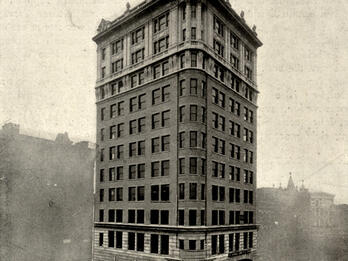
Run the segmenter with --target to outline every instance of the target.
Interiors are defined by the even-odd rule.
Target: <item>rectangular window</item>
[[[196,240],[189,240],[189,250],[196,250]]]
[[[184,96],[185,94],[185,88],[186,88],[185,84],[185,80],[180,80],[179,87],[180,85],[179,90],[179,94],[180,96]]]
[[[121,232],[117,231],[116,234],[116,248],[122,249],[122,244],[123,232]]]
[[[170,254],[169,253],[169,236],[167,235],[161,235],[161,254],[166,255]]]
[[[156,129],[160,127],[160,113],[155,113],[157,114],[153,114],[152,117],[152,129]]]
[[[170,168],[170,164],[169,160],[165,160],[161,162],[161,176],[169,176]]]
[[[192,40],[196,40],[196,27],[192,27],[191,30],[191,38]],[[195,67],[197,66],[193,66],[191,67]]]
[[[185,174],[185,158],[180,158],[179,161],[179,174]]]
[[[151,176],[154,177],[159,177],[159,164],[161,163],[157,162],[152,162],[151,165]]]
[[[214,18],[214,31],[219,35],[223,37],[224,35],[224,25],[215,15]]]
[[[104,172],[105,174],[105,170],[104,169],[100,169],[100,171],[99,178],[100,182],[104,182],[104,180],[105,178],[104,179],[105,175]]]
[[[184,122],[185,110],[185,106],[180,106],[179,111],[179,120],[180,122]]]
[[[135,212],[136,214],[135,210],[128,210],[128,223],[135,223],[135,214],[136,216]]]
[[[132,142],[134,143],[130,143],[129,146],[129,157],[137,156],[136,155],[136,142]]]
[[[139,156],[144,155],[145,155],[145,141],[139,141],[138,144],[138,154]]]
[[[121,209],[117,209],[116,212],[116,223],[122,223],[123,221],[123,210]]]
[[[159,88],[152,91],[152,104],[154,105],[160,103],[161,99],[161,89]]]
[[[169,201],[170,197],[170,190],[169,185],[161,185],[161,201]]]
[[[128,190],[128,201],[136,201],[136,187],[129,187]]]
[[[253,248],[253,232],[249,232],[249,248]]]
[[[179,199],[184,200],[185,198],[185,183],[180,183],[179,186]]]
[[[165,86],[161,88],[162,92],[162,102],[166,102],[170,100],[170,86],[168,85],[169,86]]]
[[[103,238],[104,234],[103,233],[99,233],[99,246],[103,246]]]
[[[144,250],[144,234],[142,233],[137,233],[137,251],[139,251],[143,252]]]
[[[198,142],[197,131],[190,131],[190,147],[196,147],[198,146]]]
[[[160,138],[158,137],[154,138],[152,138],[152,153],[158,153],[160,148]]]
[[[161,66],[159,65],[155,65],[153,68],[153,78],[156,79],[160,77],[161,75]]]
[[[162,127],[169,127],[170,123],[170,112],[168,109],[167,111],[163,111],[162,114]]]
[[[178,223],[180,224],[178,225],[184,225],[185,223],[185,214],[184,210],[179,210],[178,212],[179,218],[177,219],[179,219]]]
[[[123,201],[123,188],[117,188],[116,191],[116,200],[119,201]]]
[[[230,225],[235,224],[234,215],[234,211],[229,211],[229,223]]]
[[[243,234],[243,249],[247,249],[248,247],[248,234],[249,233],[245,232]]]
[[[145,28],[144,26],[140,28],[139,28],[133,32],[132,33],[132,45],[136,44],[144,40],[145,32]]]
[[[128,250],[135,250],[135,233],[133,232],[128,232]]]
[[[219,235],[219,254],[223,254],[225,251],[225,245],[224,247],[225,242],[225,238],[223,237],[226,237],[222,234],[223,235]]]
[[[136,214],[137,218],[137,223],[140,224],[144,224],[144,210],[137,210],[137,216]]]
[[[155,54],[165,51],[167,48],[168,50],[169,44],[169,36],[165,36],[167,37],[164,37],[154,42],[154,54]]]
[[[235,251],[239,251],[240,247],[240,233],[236,233],[235,236]]]
[[[101,209],[99,211],[99,222],[104,222],[104,211],[105,210]]]
[[[154,201],[158,201],[159,199],[159,185],[152,185],[151,188],[151,200]]]
[[[213,185],[212,188],[212,199],[213,201],[217,201],[218,199],[218,186]]]
[[[158,242],[159,240],[159,236],[156,234],[151,234],[150,237],[150,252],[152,253],[154,253],[158,254],[159,250]]]
[[[212,235],[211,238],[211,252],[212,250],[211,254],[213,255],[216,255],[217,253],[217,235]]]
[[[197,53],[193,52],[191,54],[191,67],[197,67]]]
[[[230,40],[231,38],[231,46],[237,50],[239,49],[239,39],[235,34],[231,33]]]
[[[167,210],[161,210],[160,214],[161,220],[160,224],[161,223],[163,225],[168,225],[169,223],[169,211]]]
[[[115,235],[114,231],[108,231],[108,247],[112,248],[114,247],[115,239]]]
[[[190,174],[197,174],[198,165],[197,161],[198,161],[196,157],[190,157],[190,164],[189,166],[190,170]]]
[[[117,180],[122,180],[123,178],[123,168],[124,167],[120,166],[118,167],[117,168]]]
[[[167,28],[168,28],[169,22],[169,13],[168,13],[161,15],[153,20],[154,32],[155,33],[163,30]]]
[[[185,132],[180,132],[179,135],[179,148],[184,148],[185,146]]]
[[[144,186],[141,186],[137,187],[137,200],[140,201],[144,201],[145,197],[145,188]]]
[[[120,53],[123,49],[123,39],[119,39],[121,40],[117,40],[116,42],[112,43],[112,55],[114,55]]]
[[[197,183],[190,183],[190,192],[189,199],[192,200],[196,200],[197,198]]]
[[[108,211],[108,222],[115,222],[115,210],[111,209]]]
[[[153,224],[159,224],[159,210],[151,210],[150,213],[150,223]]]
[[[197,79],[190,79],[190,95],[196,95],[194,96],[198,95],[198,90]]]
[[[161,144],[162,142],[162,151],[169,151],[170,149],[170,135],[165,135],[167,136],[163,136],[161,137],[162,141]]]

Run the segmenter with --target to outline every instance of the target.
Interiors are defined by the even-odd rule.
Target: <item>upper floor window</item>
[[[239,48],[239,39],[235,34],[231,33],[230,42],[231,40],[231,46],[236,49],[238,50]]]
[[[248,79],[252,80],[252,70],[247,66],[245,66],[245,74]]]
[[[120,59],[112,63],[112,73],[118,72],[122,70],[123,68],[123,59]]]
[[[191,38],[192,40],[196,40],[197,35],[196,32],[196,27],[192,27],[191,30]]]
[[[252,61],[252,54],[251,50],[249,50],[246,46],[245,51],[245,59],[248,61]]]
[[[159,17],[155,18],[153,22],[154,24],[154,33],[164,30],[166,28],[168,28],[169,24],[169,13],[165,13],[167,14],[160,15]]]
[[[169,45],[169,36],[165,36],[167,37],[164,37],[154,42],[154,54],[160,53],[161,52],[167,49],[168,49]]]
[[[239,59],[235,56],[231,54],[231,63],[232,65],[235,69],[239,70]]]
[[[224,55],[224,45],[218,41],[214,39],[214,45],[213,47],[216,53],[223,57]]]
[[[101,78],[105,78],[106,74],[106,67],[105,66],[101,68]]]
[[[105,60],[106,54],[106,48],[103,48],[101,52],[102,61],[103,60]]]
[[[224,25],[215,15],[214,18],[214,31],[218,34],[223,37],[224,35]]]
[[[118,41],[114,42],[111,44],[112,54],[113,55],[120,53],[123,49],[123,39],[119,39],[121,40],[116,40]]]
[[[132,53],[132,58],[131,56],[132,62],[131,60],[132,64],[133,64],[137,63],[143,60],[144,60],[144,50],[145,50],[143,47],[142,49],[135,51],[137,52]]]
[[[132,33],[132,45],[140,42],[143,40],[144,40],[145,32],[145,28],[144,26],[140,28],[139,28],[133,32]]]

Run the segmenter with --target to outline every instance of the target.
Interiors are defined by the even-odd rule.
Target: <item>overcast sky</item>
[[[251,26],[256,23],[258,35],[265,45],[258,51],[258,86],[260,91],[258,129],[258,186],[286,185],[289,175],[289,171],[293,173],[295,183],[300,185],[303,178],[306,186],[313,190],[321,190],[336,194],[336,201],[340,203],[348,203],[348,154],[347,150],[348,120],[347,104],[348,46],[348,2],[344,0],[329,1],[325,0],[231,0],[232,7],[239,13],[244,10],[247,23]],[[0,4],[0,124],[8,121],[19,123],[27,132],[47,137],[48,133],[67,132],[75,139],[95,140],[95,104],[94,87],[96,76],[96,47],[91,38],[95,35],[97,27],[101,18],[112,19],[123,13],[126,8],[126,0],[2,0]],[[132,7],[141,1],[129,1]]]

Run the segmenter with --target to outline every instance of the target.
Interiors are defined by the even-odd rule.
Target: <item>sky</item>
[[[323,191],[336,194],[336,203],[348,203],[348,153],[347,149],[348,121],[348,77],[348,20],[346,16],[348,9],[348,2],[344,0],[329,1],[325,0],[230,0],[233,9],[238,13],[244,10],[246,22],[252,27],[256,23],[258,36],[264,44],[258,51],[258,86],[260,93],[258,101],[258,186],[286,186],[290,171],[296,184],[300,186],[302,181],[310,190]],[[113,19],[125,12],[127,0],[1,0],[0,5],[0,125],[9,122],[19,123],[23,132],[44,137],[52,137],[59,132],[67,132],[75,140],[95,140],[95,97],[94,88],[96,77],[96,46],[91,39],[96,33],[96,29],[101,19]],[[130,0],[130,5],[134,6],[142,1]]]

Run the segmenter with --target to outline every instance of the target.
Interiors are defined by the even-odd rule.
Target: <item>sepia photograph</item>
[[[348,261],[348,91],[348,1],[343,0],[91,0],[0,0],[0,261],[247,261]]]

